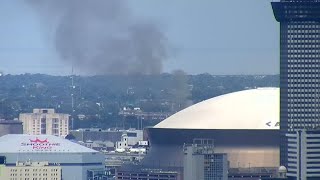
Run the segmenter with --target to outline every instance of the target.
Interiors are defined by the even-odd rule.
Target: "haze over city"
[[[278,25],[274,19],[269,1],[246,0],[240,1],[233,0],[227,1],[210,0],[196,1],[185,1],[181,0],[173,1],[154,1],[142,0],[140,1],[124,1],[123,4],[134,17],[133,20],[137,22],[147,22],[156,26],[161,33],[165,36],[168,42],[168,56],[161,57],[163,64],[162,72],[171,72],[176,69],[181,69],[190,74],[199,74],[203,73],[218,74],[279,74]],[[7,74],[40,73],[58,75],[71,73],[71,62],[63,60],[56,47],[55,36],[57,29],[53,19],[58,16],[47,18],[39,8],[34,6],[36,0],[2,0],[0,6],[0,21],[2,25],[0,31],[0,70]],[[81,74],[82,69],[75,67],[75,72]],[[89,74],[96,74],[91,69]],[[56,14],[48,9],[49,13]],[[120,12],[125,14],[128,12]]]

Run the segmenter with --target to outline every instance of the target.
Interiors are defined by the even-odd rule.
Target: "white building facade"
[[[189,145],[184,145],[184,180],[197,180],[201,179],[206,180],[228,180],[228,165],[227,154],[223,153],[214,153],[214,147],[212,139],[196,139],[193,144]]]
[[[23,122],[23,133],[25,134],[36,135],[40,135],[44,134],[51,135],[60,136],[64,137],[69,134],[69,115],[67,114],[57,113],[56,114],[54,109],[35,109],[34,108],[33,113],[24,113],[20,114],[19,119],[19,120]]]
[[[38,162],[25,161],[25,162],[18,161],[15,166],[12,166],[0,165],[1,172],[0,175],[0,179],[7,180],[36,180],[34,179],[43,180],[61,180],[62,174],[61,167],[57,165],[49,165],[49,162],[46,161]]]
[[[320,179],[320,130],[301,130],[291,133],[287,133],[286,135],[288,139],[288,165],[287,169],[288,171],[287,175],[289,178],[307,180]]]

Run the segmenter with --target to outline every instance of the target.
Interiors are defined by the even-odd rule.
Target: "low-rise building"
[[[103,154],[99,152],[62,138],[51,135],[24,135],[26,134],[16,135],[11,134],[0,137],[0,156],[5,158],[0,158],[0,162],[7,167],[17,166],[16,161],[29,162],[27,161],[36,162],[48,161],[49,166],[56,165],[61,167],[61,175],[63,180],[87,180],[87,177],[93,177],[90,172],[100,172],[105,170],[105,158]],[[47,180],[53,180],[52,178]],[[94,177],[96,177],[96,173]],[[21,179],[13,179],[17,180]],[[36,179],[28,179],[32,180]]]
[[[116,144],[116,142],[121,141],[124,134],[126,133],[128,146],[132,146],[138,144],[140,140],[141,142],[143,139],[143,131],[141,130],[132,129],[122,130],[114,130],[110,129],[106,130],[100,129],[94,128],[96,129],[86,129],[72,130],[71,133],[75,138],[76,141],[86,142],[90,141],[95,142],[95,141],[108,142],[106,141]]]
[[[177,171],[172,170],[156,169],[150,169],[138,167],[137,169],[132,169],[131,167],[128,171],[124,169],[118,170],[116,172],[116,179],[134,179],[153,180],[180,180],[182,179],[181,174]]]
[[[11,165],[1,164],[0,167],[0,179],[7,180],[36,180],[34,179],[43,180],[61,180],[62,178],[62,170],[60,165],[54,164],[49,165],[48,161],[37,162],[27,161],[23,162],[21,161],[17,161],[15,165]]]
[[[214,153],[214,139],[195,139],[193,144],[188,145],[188,144],[184,145],[184,180],[196,180],[200,179],[221,180],[228,180],[228,162],[226,153]]]

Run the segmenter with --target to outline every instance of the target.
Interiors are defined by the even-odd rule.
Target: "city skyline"
[[[320,176],[318,172],[320,164],[320,131],[305,131],[303,136],[301,129],[319,128],[320,76],[320,15],[320,0],[287,0],[259,1],[255,0],[229,1],[204,1],[166,0],[159,1],[99,0],[2,0],[0,4],[0,86],[0,167],[0,179],[40,179],[71,180],[118,179],[183,180],[261,180],[266,179],[313,180]]]

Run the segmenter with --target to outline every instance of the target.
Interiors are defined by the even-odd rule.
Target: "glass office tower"
[[[272,6],[275,17],[280,24],[280,99],[280,128],[281,134],[280,157],[281,165],[288,166],[288,158],[290,163],[290,157],[288,157],[288,143],[285,134],[299,129],[312,129],[318,127],[320,123],[320,37],[320,0],[282,0],[277,2],[272,2]]]

